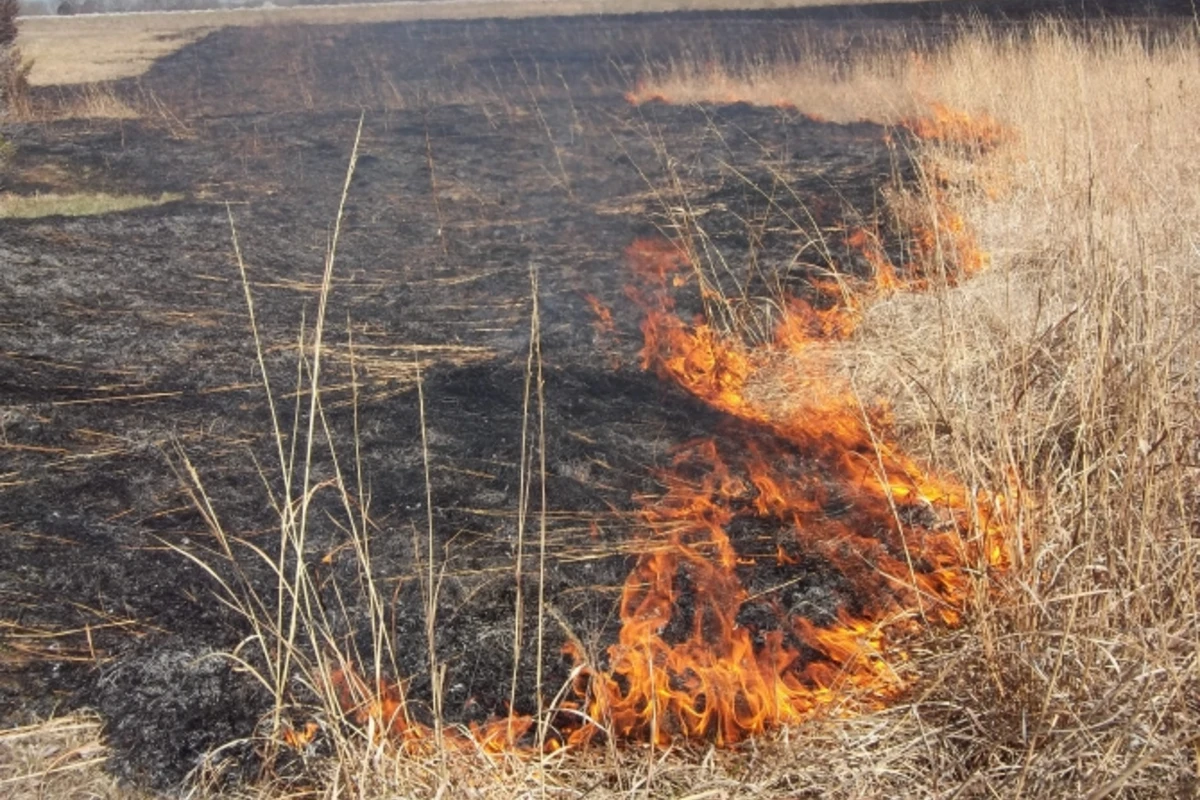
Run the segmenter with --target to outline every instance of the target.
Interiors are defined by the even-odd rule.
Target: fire
[[[610,648],[608,671],[594,674],[587,689],[592,701],[589,711],[616,737],[647,739],[664,745],[676,737],[711,737],[719,744],[729,744],[782,723],[797,722],[854,689],[861,697],[882,701],[904,685],[879,657],[885,637],[882,627],[872,620],[844,615],[835,626],[821,628],[800,617],[792,619],[774,598],[752,598],[739,577],[739,568],[751,560],[738,553],[728,531],[738,517],[794,515],[790,523],[799,526],[803,504],[792,507],[777,497],[774,508],[761,489],[763,484],[743,479],[724,461],[712,441],[698,443],[676,455],[675,469],[663,477],[668,487],[664,498],[642,512],[649,531],[646,550],[627,581],[621,605],[622,627],[617,644]],[[738,623],[739,612],[751,602],[775,607],[773,628],[758,631]],[[684,582],[690,592],[690,609],[675,641],[664,633],[679,614]],[[573,744],[589,739],[598,731],[586,728],[572,735]],[[759,476],[760,480],[786,480],[785,476]],[[794,527],[792,536],[801,537],[800,527]]]
[[[625,100],[631,105],[636,106],[657,101],[662,102],[670,102],[662,93],[651,91],[643,80],[639,80],[632,89],[625,93]]]
[[[931,102],[925,115],[904,120],[901,124],[913,132],[918,138],[949,144],[982,148],[993,147],[1011,141],[1014,135],[1012,130],[988,114],[972,115],[937,102]]]
[[[352,666],[346,666],[333,671],[330,676],[330,685],[334,692],[341,710],[358,724],[369,727],[380,736],[387,735],[410,745],[423,740],[427,732],[423,726],[410,718],[403,690],[399,683],[391,683],[379,678],[372,687]]]
[[[288,747],[294,750],[301,751],[308,747],[313,741],[320,727],[315,721],[308,721],[301,728],[296,728],[289,725],[284,727],[281,732],[282,742]]]
[[[962,216],[947,199],[944,190],[935,187],[927,192],[926,211],[930,218],[927,223],[914,226],[913,249],[913,262],[924,276],[938,272],[952,285],[960,278],[970,277],[984,269],[988,262],[987,255],[980,248],[973,232]]]
[[[348,665],[334,670],[329,677],[329,684],[342,713],[348,718],[374,734],[377,741],[392,743],[411,755],[428,754],[438,746],[438,730],[417,720],[412,715],[401,683],[380,679],[371,684],[352,666]],[[532,728],[535,722],[531,716],[513,714],[508,717],[495,719],[483,724],[473,723],[466,729],[451,727],[441,731],[441,746],[456,752],[494,754],[528,751],[519,744]],[[285,731],[284,742],[291,745],[291,739]]]
[[[611,334],[615,331],[615,325],[610,308],[603,303],[594,295],[588,293],[583,295],[584,299],[588,304],[595,318],[593,323],[597,333],[602,335]]]
[[[813,283],[805,296],[785,299],[770,343],[753,347],[701,314],[689,319],[677,308],[677,294],[690,289],[706,303],[713,299],[685,246],[663,238],[636,240],[625,255],[634,280],[625,293],[643,312],[640,365],[729,417],[739,428],[736,448],[726,438],[698,440],[682,447],[660,477],[664,492],[639,510],[643,531],[638,557],[622,589],[618,638],[598,664],[572,642],[563,651],[576,662],[575,699],[559,703],[573,721],[538,739],[550,750],[610,736],[665,745],[678,738],[705,738],[725,746],[778,726],[802,722],[816,714],[878,707],[907,689],[911,679],[895,666],[906,659],[896,639],[924,624],[957,625],[968,599],[972,567],[1005,568],[1010,561],[1002,506],[997,498],[972,492],[955,479],[926,469],[890,439],[887,408],[865,404],[828,366],[828,347],[853,335],[867,302],[880,294],[924,290],[934,274],[951,284],[987,266],[986,256],[940,187],[927,192],[926,219],[910,225],[909,262],[897,269],[875,233],[856,227],[844,239],[871,267],[870,278]],[[427,752],[439,733],[411,715],[401,683],[382,680],[370,684],[349,666],[333,672],[329,683],[345,716],[408,751]],[[490,754],[536,752],[528,742],[536,720],[514,714],[485,724],[441,730],[441,742],[452,749]],[[933,103],[929,117],[903,122],[916,136],[936,142],[988,146],[1007,141],[1009,133],[991,117],[974,118]],[[792,372],[802,390],[785,405],[756,398],[755,382],[782,369]],[[601,334],[614,330],[611,310],[595,297],[585,295]],[[626,98],[633,104],[665,99],[640,83]],[[827,598],[815,612],[806,592]]]
[[[850,230],[846,238],[847,246],[860,252],[873,271],[875,284],[881,291],[890,292],[902,288],[902,284],[891,260],[883,249],[877,236],[860,227]]]
[[[862,228],[852,228],[845,237],[846,246],[860,254],[873,273],[871,284],[865,288],[867,294],[880,294],[927,289],[934,276],[946,286],[953,286],[985,269],[989,261],[988,256],[982,249],[972,229],[950,201],[946,191],[939,186],[927,186],[921,197],[903,202],[899,211],[908,221],[907,260],[903,267],[904,278],[899,277],[900,272],[881,245],[878,236]]]
[[[886,439],[886,413],[866,408],[829,373],[815,376],[824,389],[811,392],[800,409],[785,415],[753,400],[747,387],[759,371],[777,367],[780,355],[795,357],[805,370],[821,370],[820,345],[851,335],[861,313],[859,302],[826,285],[811,300],[791,299],[770,347],[751,348],[700,319],[686,322],[675,313],[674,290],[686,284],[684,250],[670,243],[641,241],[626,252],[631,270],[643,283],[628,293],[644,305],[642,364],[717,409],[754,426],[734,453],[723,452],[715,439],[685,446],[661,478],[666,494],[641,510],[647,533],[643,552],[623,589],[619,641],[609,649],[607,669],[589,666],[582,691],[588,698],[588,713],[612,735],[665,744],[678,737],[707,737],[722,745],[838,707],[874,707],[906,689],[907,680],[890,666],[889,635],[923,620],[956,625],[968,593],[967,567],[983,558],[1003,562],[999,523],[984,513],[985,553],[965,536],[976,499],[956,481],[929,473]],[[832,618],[819,621],[788,607],[787,587],[805,582],[814,566],[834,574],[841,603]],[[734,531],[749,528],[776,531],[774,545],[753,553]],[[773,563],[779,581],[752,593],[746,582],[758,565]],[[587,726],[574,732],[568,741],[579,745],[599,732]],[[901,288],[893,270],[882,280],[876,283]]]
[[[636,281],[627,292],[643,309],[641,364],[743,425],[736,449],[707,438],[682,447],[660,477],[664,494],[639,510],[644,531],[638,558],[624,585],[619,610],[622,627],[603,664],[594,663],[573,643],[564,650],[578,665],[574,688],[579,702],[565,701],[572,720],[544,738],[544,748],[581,747],[600,736],[667,744],[678,738],[706,738],[723,745],[822,713],[878,708],[908,688],[910,679],[893,665],[905,659],[893,640],[923,623],[958,625],[970,589],[968,569],[982,563],[1001,568],[1008,563],[1001,515],[989,497],[973,495],[954,479],[930,473],[888,439],[887,409],[864,407],[826,366],[823,348],[854,333],[865,297],[840,285],[817,283],[809,299],[789,299],[771,344],[752,348],[699,317],[686,322],[676,311],[676,293],[690,286],[696,273],[684,248],[660,238],[632,243],[625,256]],[[346,717],[410,753],[429,753],[437,732],[411,715],[402,684],[381,680],[371,684],[348,666],[333,673],[330,684]],[[442,730],[442,745],[461,752],[534,754],[532,717],[513,715],[480,725]],[[762,370],[778,369],[782,358],[809,375],[805,399],[785,412],[755,401],[749,387]],[[874,282],[858,284],[860,292],[909,290],[921,284],[877,271]],[[814,614],[804,608],[802,588],[832,594],[837,603]]]

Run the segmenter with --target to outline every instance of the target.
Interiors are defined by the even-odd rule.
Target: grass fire
[[[1200,25],[1189,3],[874,2],[549,4],[498,1],[118,15],[31,16],[0,12],[0,413],[0,793],[14,797],[1063,797],[1188,797],[1200,790],[1200,527],[1200,245],[1194,138],[1200,82]]]

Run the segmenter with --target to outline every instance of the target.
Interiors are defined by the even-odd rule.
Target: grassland
[[[533,0],[435,0],[415,3],[373,3],[352,5],[111,15],[84,15],[65,18],[37,17],[23,19],[17,44],[24,56],[34,61],[29,83],[35,86],[66,85],[135,77],[145,72],[156,61],[211,32],[224,27],[293,24],[321,25],[423,20],[472,19],[496,17],[514,18],[547,15],[563,16],[605,13],[635,13],[676,10],[713,10],[730,8],[728,0]],[[831,0],[753,0],[736,5],[743,9],[765,9],[836,4]]]
[[[946,273],[965,229],[989,267],[970,281],[932,280],[934,292],[881,297],[837,357],[844,373],[863,394],[891,400],[898,428],[931,465],[964,477],[974,487],[1007,488],[1013,498],[1012,566],[1003,574],[979,573],[967,624],[920,644],[911,666],[924,676],[919,692],[887,710],[849,719],[820,719],[737,751],[615,750],[581,763],[549,755],[543,760],[464,758],[449,769],[442,753],[424,759],[345,742],[319,796],[423,796],[521,797],[1190,797],[1200,791],[1200,43],[1186,26],[1147,46],[1144,31],[1119,26],[1082,34],[1051,23],[1025,35],[965,27],[946,48],[914,51],[901,40],[837,65],[805,56],[812,48],[732,63],[715,62],[706,52],[645,75],[632,99],[678,103],[748,101],[844,122],[863,118],[893,125],[941,114],[944,132],[910,144],[923,179],[915,186],[892,188],[887,211],[908,231],[930,230]],[[30,796],[61,790],[54,753],[96,752],[95,727],[65,727],[80,739],[50,750],[51,761],[0,777]],[[101,796],[116,791],[95,770],[97,759],[81,756],[72,790]],[[288,789],[262,787],[257,797],[282,797]],[[142,64],[134,53],[119,56],[123,69]]]
[[[369,754],[349,747],[342,753],[371,775],[368,794],[435,794],[441,785],[513,798],[540,791],[554,796],[823,797],[1182,797],[1196,794],[1200,764],[1200,653],[1200,532],[1196,528],[1200,376],[1200,207],[1192,187],[1198,164],[1188,141],[1200,120],[1186,99],[1200,90],[1200,44],[1187,26],[1147,44],[1144,31],[1118,26],[1084,34],[1050,22],[1021,33],[966,27],[944,48],[915,52],[898,43],[836,66],[803,57],[719,62],[704,54],[645,77],[630,99],[685,103],[748,100],[848,121],[866,118],[925,132],[911,147],[922,174],[916,186],[893,187],[886,202],[895,222],[925,244],[930,292],[883,294],[870,305],[861,328],[833,357],[861,396],[889,398],[904,441],[938,469],[1009,496],[1011,564],[1004,571],[981,570],[975,577],[966,625],[916,646],[910,667],[923,677],[918,692],[887,710],[850,719],[826,718],[735,751],[615,749],[586,765],[555,754],[535,763],[405,758],[373,771]],[[983,270],[968,281],[953,278],[965,257]],[[703,233],[702,218],[680,219],[676,229]],[[780,361],[779,386],[788,385],[788,364]]]
[[[945,50],[918,53],[900,46],[837,66],[802,56],[724,63],[704,58],[682,61],[647,79],[632,96],[679,102],[745,102],[789,106],[832,120],[870,119],[892,125],[924,116],[945,125],[915,148],[924,176],[919,189],[890,194],[890,212],[910,229],[937,230],[937,249],[949,263],[964,230],[988,257],[991,268],[961,286],[948,282],[931,295],[898,295],[875,305],[842,357],[843,368],[865,396],[888,396],[909,442],[930,461],[985,487],[1012,480],[1022,496],[1012,549],[1018,556],[1009,575],[980,581],[973,620],[953,646],[929,654],[920,668],[934,677],[932,689],[885,725],[881,748],[865,757],[846,742],[824,752],[840,768],[814,770],[812,788],[823,796],[946,795],[957,796],[1193,796],[1197,790],[1200,611],[1198,504],[1200,205],[1192,186],[1200,163],[1188,142],[1200,119],[1185,98],[1200,90],[1200,44],[1189,26],[1149,42],[1145,31],[1118,26],[1083,34],[1048,22],[1026,34],[965,27]],[[800,751],[818,747],[799,731]]]

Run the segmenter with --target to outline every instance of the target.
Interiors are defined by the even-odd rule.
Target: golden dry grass
[[[101,770],[107,751],[100,740],[101,722],[94,717],[83,713],[55,718],[45,722],[0,731],[0,795],[13,800],[42,800],[46,798],[87,798],[91,800],[131,800],[142,795],[122,786]]]
[[[833,356],[861,396],[890,399],[901,435],[931,463],[981,488],[1020,487],[1012,540],[1018,558],[1006,575],[980,577],[972,621],[909,665],[924,676],[922,695],[891,713],[887,773],[857,772],[852,780],[832,765],[810,787],[822,796],[1189,797],[1200,793],[1200,488],[1200,196],[1194,192],[1200,157],[1192,143],[1200,113],[1187,99],[1200,90],[1200,44],[1195,27],[1186,23],[1150,41],[1144,31],[1119,25],[1083,33],[1049,22],[1027,33],[964,29],[945,49],[872,53],[837,68],[807,56],[731,64],[705,59],[673,64],[644,80],[633,95],[682,102],[748,101],[790,107],[837,121],[868,119],[888,124],[937,115],[996,140],[991,147],[933,138],[910,145],[923,173],[919,186],[891,190],[887,206],[903,227],[938,222],[939,253],[950,271],[958,220],[990,258],[990,269],[961,284],[935,282],[934,291],[876,297],[855,337]],[[834,765],[853,761],[852,752],[837,746],[821,751]],[[796,754],[812,751],[811,730],[795,730]],[[773,388],[777,392],[792,383],[783,368]],[[776,765],[781,775],[798,773],[795,766]]]
[[[21,195],[3,192],[0,196],[0,218],[27,219],[54,216],[91,216],[158,205],[179,200],[183,196],[178,194],[163,194],[156,197],[137,195],[113,195],[102,193],[81,193],[67,194],[49,193],[33,195]]]
[[[277,24],[362,24],[378,22],[499,17],[566,16],[602,13],[629,13],[679,10],[764,9],[840,4],[846,0],[749,0],[737,4],[726,0],[432,0],[428,2],[375,3],[355,5],[108,15],[82,15],[67,17],[33,17],[22,19],[17,45],[23,54],[34,61],[29,83],[36,86],[76,84],[135,77],[144,73],[157,59],[170,54],[210,32],[225,27],[253,27]],[[854,3],[868,3],[880,0],[850,0]]]
[[[56,100],[48,102],[30,102],[23,117],[29,121],[45,121],[57,119],[135,119],[141,117],[142,113],[117,95],[110,84],[82,84],[65,88]]]

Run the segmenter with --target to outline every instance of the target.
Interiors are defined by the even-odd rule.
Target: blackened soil
[[[910,168],[877,126],[818,123],[791,112],[749,108],[630,107],[621,96],[646,62],[701,46],[738,51],[749,40],[768,44],[813,17],[708,16],[219,31],[118,90],[151,111],[142,120],[69,122],[11,128],[19,152],[4,179],[7,191],[177,192],[185,198],[156,208],[88,218],[5,221],[0,238],[0,723],[82,705],[103,711],[119,774],[158,788],[176,784],[210,748],[251,733],[270,704],[265,692],[221,657],[248,637],[248,622],[224,603],[218,577],[244,599],[250,590],[272,598],[276,581],[249,545],[276,559],[282,470],[229,227],[235,221],[287,455],[307,431],[307,396],[296,396],[298,336],[315,325],[317,293],[360,111],[364,130],[339,240],[322,365],[324,415],[357,513],[366,504],[372,524],[372,575],[388,604],[386,622],[419,717],[430,701],[425,633],[429,476],[438,590],[436,656],[446,664],[444,712],[460,723],[505,713],[514,641],[520,486],[529,484],[538,511],[544,451],[546,511],[546,685],[558,687],[568,676],[559,648],[572,635],[599,654],[616,637],[618,596],[638,546],[637,499],[662,491],[656,476],[683,443],[711,435],[733,450],[759,434],[724,419],[638,368],[639,310],[626,298],[623,250],[638,237],[676,233],[681,208],[742,283],[770,274],[797,292],[816,268],[864,269],[841,240],[846,223],[874,218],[878,189]],[[369,662],[372,644],[360,564],[348,542],[334,466],[319,423],[311,483],[318,485],[304,557],[336,639]],[[527,520],[522,569],[525,616],[517,710],[532,709],[538,514]],[[840,604],[838,578],[808,564],[789,601],[820,622]],[[537,295],[544,376],[544,448],[536,401],[525,416],[533,295]],[[188,490],[187,463],[193,467],[224,531],[239,540],[228,558]],[[871,20],[855,19],[828,29],[828,41],[850,47]],[[598,327],[588,296],[612,310],[614,330]],[[424,439],[415,364],[423,370]],[[815,233],[829,242],[829,254],[811,252]]]

